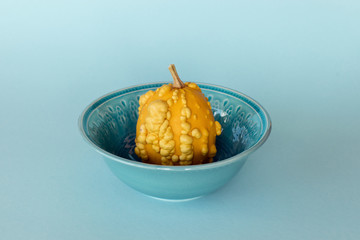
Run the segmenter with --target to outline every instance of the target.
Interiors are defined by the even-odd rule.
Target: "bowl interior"
[[[132,87],[114,92],[103,97],[97,100],[93,103],[84,111],[80,124],[83,132],[88,140],[99,148],[114,155],[127,159],[141,162],[134,152],[135,145],[136,127],[139,106],[138,101],[141,95],[150,90],[154,90],[165,83],[158,83]],[[198,84],[205,95],[210,101],[215,119],[222,125],[223,131],[221,135],[216,138],[216,146],[218,151],[214,161],[220,161],[238,154],[252,147],[261,140],[269,129],[269,120],[267,114],[259,104],[241,93],[217,86],[205,84]]]

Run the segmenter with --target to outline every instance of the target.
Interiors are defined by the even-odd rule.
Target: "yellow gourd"
[[[174,79],[174,84],[166,84],[162,86],[155,91],[149,91],[140,97],[139,102],[139,116],[136,129],[136,141],[135,153],[141,158],[143,162],[162,165],[186,165],[207,163],[211,162],[217,151],[215,145],[216,135],[221,135],[221,126],[219,122],[215,121],[212,113],[210,104],[197,84],[188,82],[184,84],[180,79],[173,64],[168,67]]]

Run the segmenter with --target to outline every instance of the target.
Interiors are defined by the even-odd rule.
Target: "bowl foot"
[[[195,200],[200,198],[204,196],[203,195],[195,197],[182,199],[170,199],[155,197],[156,196],[145,195],[147,196],[154,199],[162,201],[171,202],[177,203],[178,202],[185,202]]]

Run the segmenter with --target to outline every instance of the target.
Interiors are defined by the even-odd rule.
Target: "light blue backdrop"
[[[278,239],[359,239],[360,205],[359,169],[360,135],[359,121],[360,115],[360,1],[319,1],[315,0],[295,1],[116,1],[112,0],[94,1],[13,1],[1,0],[0,6],[0,239],[7,239]],[[223,85],[240,91],[258,100],[269,112],[273,121],[273,130],[269,139],[261,149],[253,155],[233,181],[214,194],[194,201],[174,204],[151,199],[130,189],[111,174],[98,154],[82,141],[77,126],[77,119],[81,112],[92,100],[111,91],[136,84],[159,81],[172,81],[167,66],[174,62],[182,79]]]

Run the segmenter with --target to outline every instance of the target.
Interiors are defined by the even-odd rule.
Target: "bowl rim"
[[[145,168],[151,170],[178,171],[193,171],[209,169],[215,168],[222,167],[241,160],[248,156],[250,154],[256,151],[259,147],[263,145],[268,138],[271,132],[272,126],[272,122],[269,114],[265,108],[259,103],[255,100],[247,95],[236,90],[225,87],[219,85],[199,82],[195,82],[196,84],[206,86],[218,88],[226,90],[242,96],[243,97],[254,104],[262,111],[265,118],[265,123],[267,123],[264,133],[258,141],[254,145],[247,149],[229,158],[221,160],[216,162],[197,165],[176,166],[158,165],[146,163],[135,161],[118,156],[107,151],[103,149],[94,143],[87,135],[85,131],[83,123],[85,115],[95,104],[104,99],[116,93],[121,91],[125,91],[134,88],[143,87],[151,85],[167,84],[170,82],[151,82],[153,83],[138,84],[112,91],[99,97],[86,106],[86,107],[82,112],[78,119],[78,126],[81,134],[85,141],[91,146],[95,148],[95,150],[104,156],[109,158],[117,162],[135,167]],[[111,99],[110,97],[107,101]]]

